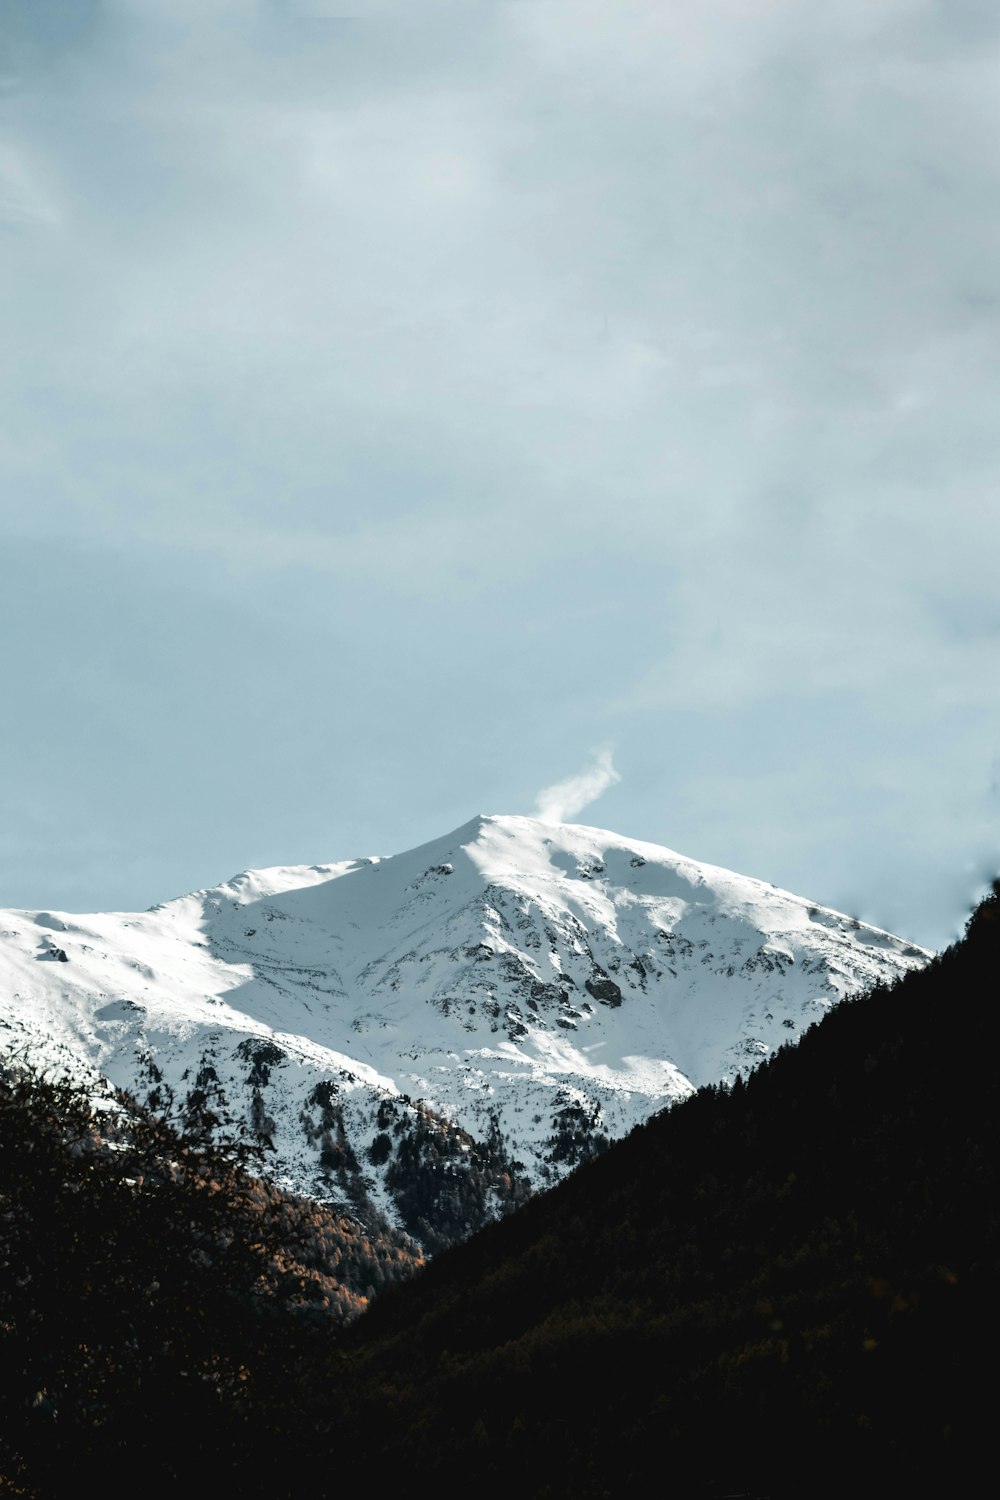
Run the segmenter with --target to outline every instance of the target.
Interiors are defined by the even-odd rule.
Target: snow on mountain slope
[[[734,1076],[798,1035],[838,998],[925,962],[929,954],[902,940],[759,882],[602,830],[515,817],[479,817],[446,837],[394,857],[255,871],[138,914],[0,913],[0,1036],[45,1066],[102,1073],[141,1098],[172,1089],[180,1102],[223,1101],[270,1147],[270,1170],[302,1191],[353,1202],[361,1214],[378,1211],[435,1247],[515,1202],[527,1187],[551,1182],[600,1145],[701,1083]]]

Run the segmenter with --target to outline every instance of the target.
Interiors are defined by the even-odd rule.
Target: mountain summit
[[[293,1187],[399,1224],[432,1248],[458,1238],[703,1083],[733,1078],[799,1035],[840,998],[924,964],[930,955],[910,943],[768,885],[608,831],[514,816],[480,816],[444,837],[397,856],[254,871],[139,914],[1,913],[0,918],[0,1021],[12,1050],[79,1076],[97,1073],[153,1104],[171,1095],[182,1109],[230,1110],[266,1146],[271,1173]]]

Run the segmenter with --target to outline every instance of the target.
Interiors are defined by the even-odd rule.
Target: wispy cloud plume
[[[540,791],[536,797],[535,815],[544,822],[565,822],[579,814],[583,809],[602,795],[608,788],[621,780],[620,774],[613,765],[613,746],[603,746],[594,753],[593,763],[580,771]]]

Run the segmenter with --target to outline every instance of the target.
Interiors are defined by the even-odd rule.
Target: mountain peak
[[[479,814],[450,833],[398,855],[251,871],[144,913],[65,917],[8,912],[0,918],[0,1022],[46,1066],[100,1071],[139,1097],[169,1084],[179,1098],[214,1087],[270,1146],[273,1169],[297,1188],[380,1211],[418,1235],[437,1209],[407,1199],[391,1131],[432,1117],[441,1123],[427,1171],[448,1173],[440,1142],[449,1139],[457,1161],[479,1141],[499,1179],[537,1186],[553,1181],[588,1153],[702,1083],[734,1077],[797,1036],[843,996],[923,963],[929,955],[899,939],[763,883],[600,828],[511,814]],[[477,1213],[502,1206],[487,1193]]]

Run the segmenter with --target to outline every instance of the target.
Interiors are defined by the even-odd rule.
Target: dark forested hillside
[[[427,1487],[437,1496],[613,1497],[652,1493],[711,1496],[958,1494],[992,1439],[998,1243],[996,1067],[1000,892],[977,911],[964,942],[894,987],[845,1004],[732,1092],[710,1088],[649,1123],[559,1186],[383,1295],[341,1335],[302,1313],[302,1291],[274,1286],[275,1242],[211,1219],[212,1193],[170,1200],[162,1187],[138,1195],[111,1181],[93,1201],[60,1156],[65,1192],[37,1195],[25,1172],[5,1189],[3,1357],[16,1376],[3,1427],[7,1479],[26,1494],[65,1495],[69,1474],[130,1481],[151,1465],[200,1494],[225,1481],[234,1493],[300,1496]],[[84,1275],[99,1227],[148,1200],[164,1240],[165,1272],[146,1256],[125,1277],[110,1252]],[[152,1341],[142,1320],[155,1283],[178,1330],[182,1357],[159,1321]],[[185,1303],[180,1274],[186,1244],[211,1296]],[[16,1276],[24,1264],[47,1285],[38,1311]],[[80,1239],[72,1276],[62,1283],[57,1246]],[[37,1328],[54,1356],[43,1372],[32,1362]],[[92,1409],[87,1382],[94,1348],[100,1380]],[[65,1315],[75,1331],[65,1354],[55,1332]],[[282,1237],[282,1213],[262,1216]]]
[[[650,1123],[552,1193],[435,1263],[416,1282],[379,1302],[351,1331],[335,1401],[314,1408],[333,1445],[349,1429],[372,1464],[431,1475],[438,1493],[496,1490],[547,1496],[616,1496],[647,1492],[649,1472],[659,1475],[664,1492],[700,1494],[900,1493],[936,1477],[946,1494],[989,1441],[993,1423],[998,1219],[996,1064],[999,1053],[1000,899],[996,891],[974,916],[964,942],[894,987],[840,1006],[802,1040],[729,1093],[709,1089]]]
[[[249,1172],[248,1147],[213,1145],[215,1120],[204,1116],[173,1125],[126,1100],[121,1108],[95,1108],[81,1090],[10,1069],[0,1080],[0,1492],[67,1494],[70,1477],[97,1481],[122,1460],[144,1459],[162,1479],[213,1463],[238,1467],[247,1426],[263,1419],[271,1388],[310,1360],[329,1333],[364,1308],[370,1296],[420,1264],[418,1249],[399,1236],[373,1234],[312,1201],[289,1196]]]

